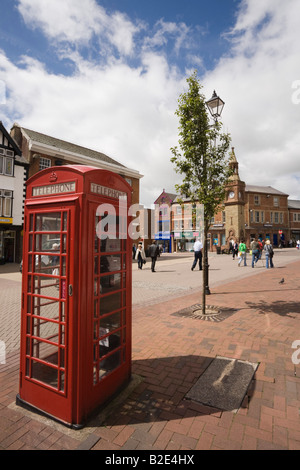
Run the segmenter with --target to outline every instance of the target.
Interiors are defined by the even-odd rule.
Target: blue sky
[[[205,95],[209,98],[215,89],[225,102],[222,120],[225,131],[231,133],[233,146],[240,165],[240,177],[249,184],[270,185],[288,194],[295,199],[300,199],[299,117],[300,105],[299,35],[297,22],[300,6],[298,0],[213,0],[209,2],[197,0],[176,1],[158,0],[57,0],[2,0],[0,24],[0,118],[9,130],[14,121],[26,127],[101,151],[143,174],[140,199],[148,208],[164,188],[172,193],[179,178],[172,169],[170,147],[177,145],[178,123],[175,112],[179,95],[185,90],[187,77],[196,69]]]

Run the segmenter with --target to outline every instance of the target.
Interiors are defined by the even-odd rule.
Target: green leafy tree
[[[222,205],[225,198],[225,189],[233,170],[229,164],[229,157],[227,153],[230,145],[230,134],[221,133],[222,124],[216,121],[211,127],[204,96],[200,91],[202,87],[197,77],[196,71],[187,79],[188,91],[180,95],[178,102],[178,108],[175,113],[179,118],[179,138],[178,142],[180,150],[176,147],[171,148],[172,156],[171,160],[175,166],[175,171],[183,176],[182,184],[174,186],[181,197],[189,198],[194,203],[198,202],[203,205],[204,218],[203,237],[203,266],[202,311],[205,315],[206,307],[206,297],[208,282],[208,269],[207,236],[211,219]]]

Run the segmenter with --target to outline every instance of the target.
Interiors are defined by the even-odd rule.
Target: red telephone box
[[[25,205],[23,264],[22,301],[20,386],[17,403],[39,411],[74,428],[83,426],[88,416],[127,383],[131,375],[131,318],[132,242],[128,237],[128,209],[131,202],[132,187],[120,176],[108,171],[79,165],[54,167],[42,171],[30,178],[27,183],[27,196]]]

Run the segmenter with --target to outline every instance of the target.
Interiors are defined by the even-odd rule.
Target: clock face
[[[229,194],[229,198],[233,198],[235,194],[234,193],[232,190]]]

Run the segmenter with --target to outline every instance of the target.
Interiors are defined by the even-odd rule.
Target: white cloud
[[[38,28],[51,40],[58,44],[63,43],[67,43],[79,46],[87,45],[96,35],[102,47],[106,48],[110,51],[109,46],[114,46],[121,55],[128,55],[132,54],[134,44],[133,37],[141,29],[141,24],[135,24],[128,19],[124,14],[117,12],[110,16],[106,12],[95,0],[19,0],[18,9],[26,24],[30,28]]]
[[[64,0],[63,2],[59,0],[19,0],[18,9],[28,27],[41,29],[47,37],[60,41],[70,41],[74,42],[83,41],[88,41],[94,33],[99,33],[101,26],[105,27],[107,18],[104,9],[97,5],[96,0]]]
[[[250,184],[271,185],[300,199],[299,181],[295,176],[300,176],[299,141],[299,127],[300,105],[292,103],[292,95],[296,92],[292,88],[293,82],[300,78],[297,23],[299,4],[297,0],[292,0],[284,3],[279,0],[267,0],[263,2],[252,0],[244,0],[234,28],[228,36],[232,41],[231,55],[221,60],[216,68],[204,78],[206,85],[212,83],[226,103],[224,109],[222,119],[226,129],[231,133],[237,157],[240,163],[240,177]]]
[[[153,188],[153,173],[158,186],[165,187],[164,175],[172,174],[173,169],[170,160],[170,147],[174,145],[177,129],[177,123],[174,113],[180,89],[180,82],[175,72],[170,71],[165,59],[151,53],[144,57],[142,67],[134,69],[125,64],[118,62],[103,68],[77,58],[78,72],[70,77],[50,74],[38,61],[24,56],[22,64],[14,65],[1,53],[0,58],[0,70],[5,71],[5,80],[9,85],[7,104],[3,109],[7,111],[7,121],[10,115],[23,126],[101,151],[145,175],[142,181],[142,189],[149,187],[147,201],[141,194],[141,202],[148,206],[157,198],[157,188]]]
[[[174,182],[179,180],[170,161],[170,147],[176,146],[178,135],[178,122],[175,113],[178,97],[186,85],[185,78],[167,62],[164,46],[172,39],[177,54],[189,45],[191,32],[186,25],[158,21],[152,33],[143,22],[135,22],[119,12],[110,15],[94,0],[19,0],[19,10],[29,28],[38,28],[55,44],[61,46],[58,53],[70,59],[77,66],[72,76],[50,74],[44,64],[31,57],[25,56],[17,63],[13,63],[0,50],[0,74],[6,88],[6,103],[1,106],[3,121],[7,124],[17,121],[24,126],[101,151],[145,175],[141,183],[141,202],[149,206],[164,189],[174,192]],[[243,0],[235,25],[227,37],[231,45],[230,54],[222,59],[213,70],[203,76],[204,92],[208,99],[215,88],[225,102],[223,114],[224,130],[230,132],[240,166],[240,177],[249,184],[271,185],[299,199],[300,161],[298,154],[300,140],[299,125],[300,105],[292,101],[293,83],[300,78],[298,63],[298,0],[283,2],[279,0]],[[98,53],[107,57],[106,63],[83,57],[80,47],[91,43],[92,38],[102,45]],[[126,57],[135,57],[135,68],[127,62]],[[199,57],[198,62],[203,70],[203,63]]]
[[[145,47],[148,48],[163,47],[167,45],[170,40],[174,40],[174,51],[177,55],[182,47],[189,47],[190,41],[189,37],[189,33],[191,33],[191,29],[184,23],[165,22],[162,18],[154,24],[154,30],[152,35],[148,35],[145,40]]]

